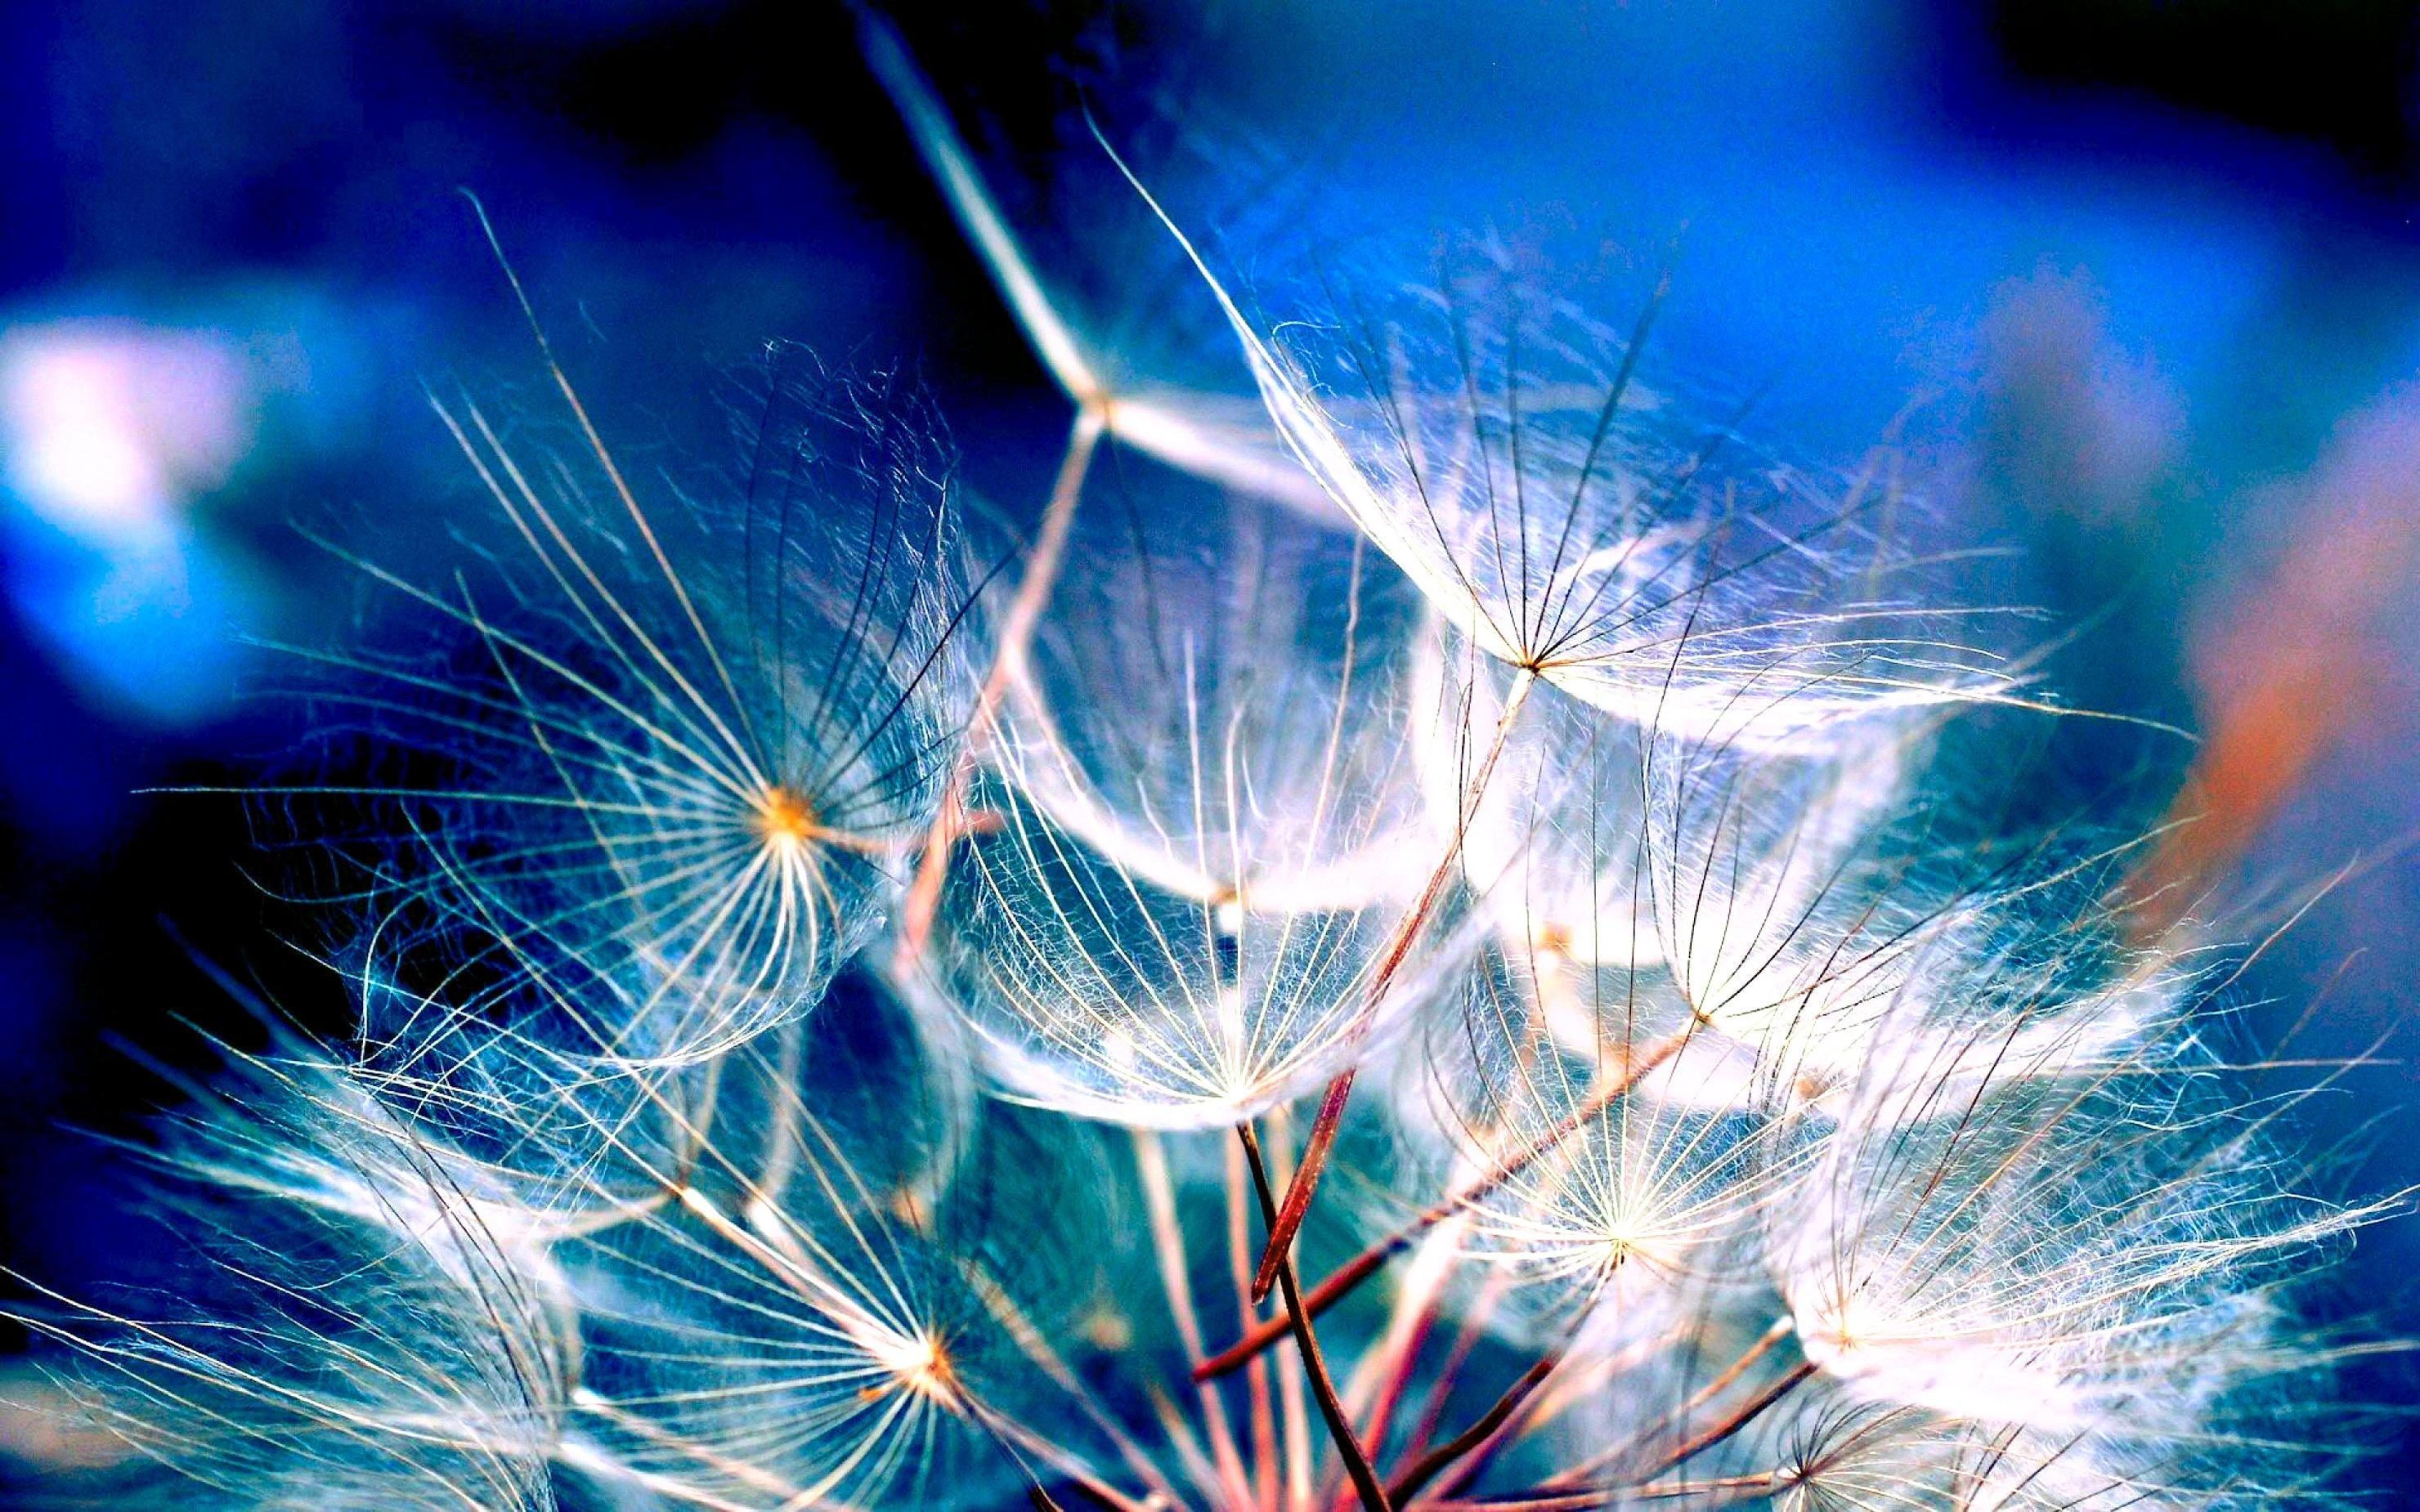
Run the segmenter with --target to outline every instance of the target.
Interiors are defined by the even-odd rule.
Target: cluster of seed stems
[[[1109,160],[1229,328],[1266,409],[1257,451],[1203,420],[1180,388],[1125,385],[1100,361],[1025,252],[952,124],[890,27],[863,18],[864,50],[955,213],[1074,413],[1036,527],[1019,548],[963,570],[938,505],[935,524],[897,501],[927,491],[924,463],[871,442],[846,476],[874,521],[854,539],[845,500],[806,500],[843,551],[810,558],[817,599],[787,598],[795,542],[784,489],[768,547],[752,497],[732,607],[690,584],[697,545],[730,539],[666,530],[626,475],[478,212],[607,507],[526,465],[475,404],[437,410],[584,649],[348,553],[374,580],[468,634],[492,692],[368,658],[318,658],[385,681],[354,705],[507,747],[538,771],[524,791],[312,785],[316,796],[402,805],[426,872],[362,892],[479,943],[434,986],[364,988],[411,1010],[373,1026],[343,1077],[410,1097],[411,1117],[318,1093],[363,1140],[414,1116],[475,1126],[489,1107],[470,1075],[502,1056],[537,1092],[497,1101],[520,1127],[476,1161],[416,1154],[439,1208],[481,1233],[428,1241],[396,1180],[306,1151],[284,1173],[310,1205],[406,1228],[500,1304],[495,1333],[552,1337],[557,1247],[595,1246],[643,1285],[788,1321],[795,1307],[830,1392],[800,1419],[716,1443],[664,1412],[751,1389],[704,1375],[620,1397],[582,1380],[581,1330],[562,1358],[510,1344],[538,1416],[577,1418],[596,1435],[561,1433],[535,1452],[573,1472],[677,1503],[849,1508],[910,1473],[954,1428],[1008,1465],[1042,1511],[1168,1512],[1193,1492],[1230,1509],[2051,1506],[2054,1465],[2109,1425],[2060,1421],[2089,1369],[2030,1335],[1976,1345],[2039,1266],[2055,1310],[2129,1375],[2110,1393],[2195,1379],[2193,1362],[2239,1347],[2247,1375],[2319,1366],[2319,1346],[2272,1346],[2264,1282],[2204,1296],[2248,1262],[2323,1241],[2358,1214],[2195,1230],[2171,1211],[2233,1165],[2250,1167],[2273,1114],[2158,1165],[2204,1072],[2161,1001],[2191,975],[2159,944],[2081,987],[2010,947],[1973,945],[2032,901],[2084,886],[2126,847],[2015,846],[1955,887],[1914,887],[1860,840],[1889,819],[1902,754],[1939,708],[2030,711],[2018,663],[1966,656],[1900,605],[1754,595],[1861,536],[1888,494],[1878,462],[1807,519],[1774,520],[1711,486],[1729,432],[1643,464],[1628,447],[1638,363],[1670,273],[1577,396],[1563,354],[1534,350],[1520,309],[1477,317],[1449,296],[1440,360],[1452,380],[1404,381],[1412,357],[1351,282],[1322,284],[1334,341],[1324,368],[1249,315],[1144,183]],[[1075,740],[1049,709],[1047,641],[1104,458],[1119,446],[1280,508],[1318,511],[1283,528],[1352,532],[1333,708],[1299,748],[1318,752],[1286,824],[1351,851],[1378,823],[1337,774],[1372,735],[1347,709],[1413,720],[1357,683],[1382,561],[1420,606],[1429,692],[1450,732],[1417,872],[1310,903],[1306,926],[1239,835],[1267,773],[1236,753],[1250,709],[1211,710],[1186,640],[1183,730],[1191,838],[1132,841],[1112,810],[1121,795],[1073,792]],[[952,1273],[1098,1455],[989,1396],[957,1334],[922,1314],[897,1247],[948,1248],[928,1186],[861,1167],[799,1089],[809,1034],[799,1018],[857,965],[916,1011],[957,1009],[966,1056],[1014,1101],[1104,1119],[1123,1143],[1144,1209],[1149,1260],[1190,1377],[1104,1405],[1077,1353],[974,1251],[953,1253]],[[1772,1242],[1812,1256],[1781,1311],[1704,1323],[1659,1411],[1616,1396],[1637,1350],[1590,1344],[1583,1326],[1724,1225],[1807,1210]],[[1439,1085],[1466,1072],[1483,1086],[1453,1109],[1461,1122],[1445,1180],[1308,1273],[1304,1238],[1367,1110],[1364,1079],[1407,1057]],[[347,1440],[511,1453],[510,1435],[383,1417],[206,1351],[118,1311],[85,1312],[133,1342],[95,1346],[88,1327],[36,1325],[145,1383],[163,1426],[186,1380],[336,1427]],[[1207,1128],[1226,1138],[1217,1192],[1233,1306],[1204,1310],[1171,1140]],[[1954,1439],[1954,1469],[1901,1486],[1892,1456],[2002,1367],[2047,1402]],[[1556,825],[1582,830],[1590,889],[1627,888],[1610,929],[1519,895]],[[2137,1082],[2178,1087],[2127,1106],[2092,1157],[2157,1178],[2092,1209],[2061,1141]],[[1625,1418],[1512,1490],[1477,1490],[1492,1467],[1590,1409]],[[1208,965],[1194,970],[1169,939],[1117,939],[1149,894],[1199,911]],[[2165,1494],[2138,1457],[2069,1505],[2229,1504],[2220,1487]],[[269,1191],[271,1135],[210,1147],[188,1170]],[[1506,1031],[1501,1059],[1423,1062],[1419,1025]],[[2107,1254],[2065,1260],[2021,1228],[2071,1201]],[[1646,774],[1569,810],[1603,741],[1635,740]],[[447,997],[502,977],[537,1011],[528,1023],[489,1024]],[[1349,1355],[1322,1320],[1392,1280],[1381,1319]],[[664,1332],[639,1365],[672,1367],[694,1341],[617,1292],[618,1322]],[[492,1193],[480,1184],[553,1140],[568,1169],[521,1171],[548,1195]],[[1253,992],[1334,996],[1255,1041]],[[1722,1119],[1783,1109],[1743,1178]],[[802,1479],[748,1446],[840,1444]],[[796,689],[787,645],[802,624],[832,648]],[[1651,1023],[1637,979],[1665,971],[1683,1011]],[[1085,996],[1125,968],[1172,977],[1123,1000]],[[1691,1107],[1687,1080],[1744,1062],[1739,1087]],[[495,820],[491,846],[446,841],[445,812]],[[1986,1096],[2031,1096],[2014,1124],[1981,1117]],[[407,1365],[349,1358],[365,1381],[411,1382]],[[1754,1442],[1773,1468],[1732,1471],[1719,1450]],[[1357,951],[1342,989],[1301,964]],[[158,1456],[199,1479],[214,1470],[173,1440]],[[1873,1295],[1886,1278],[1918,1300],[1895,1317]],[[510,1499],[502,1488],[445,1487],[463,1505]],[[1586,747],[1555,746],[1551,720],[1591,727]],[[837,1238],[793,1215],[798,1201],[838,1216]],[[1177,1020],[1169,1042],[1137,1041],[1150,1013]],[[1593,1202],[1590,1226],[1561,1223],[1555,1204]],[[1044,1233],[1042,1253],[1109,1237]]]

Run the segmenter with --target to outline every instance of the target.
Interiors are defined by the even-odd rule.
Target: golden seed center
[[[756,820],[760,833],[769,843],[802,844],[814,838],[818,828],[814,809],[802,796],[786,788],[776,787],[769,790],[759,802]]]

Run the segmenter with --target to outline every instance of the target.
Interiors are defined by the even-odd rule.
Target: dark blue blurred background
[[[998,162],[1047,177],[1075,93],[1112,76],[1151,91],[1176,118],[1233,123],[1377,213],[1426,225],[1559,219],[1586,236],[1682,248],[1659,337],[1671,364],[1765,393],[1757,424],[1804,456],[1851,458],[1897,425],[1956,537],[2024,548],[2004,589],[2089,628],[2058,660],[2055,682],[2072,702],[2201,729],[2214,874],[2304,886],[2354,868],[2244,979],[2250,1032],[2273,1041],[2318,999],[2297,1056],[2377,1056],[2304,1111],[2350,1191],[2420,1183],[2420,1115],[2404,1022],[2420,964],[2420,264],[2413,5],[2403,0],[1708,0],[1132,4],[902,10],[908,39]],[[334,1025],[342,1008],[276,939],[311,934],[246,877],[247,830],[234,804],[145,790],[240,779],[292,742],[291,710],[242,696],[256,639],[326,640],[354,609],[355,585],[289,526],[335,509],[402,522],[466,486],[420,384],[528,384],[535,368],[457,187],[481,193],[573,370],[643,425],[651,387],[689,390],[769,336],[923,371],[941,395],[979,487],[1008,505],[1041,494],[1064,413],[961,241],[834,6],[654,0],[496,4],[101,0],[0,9],[0,1260],[60,1276],[112,1236],[96,1149],[61,1126],[118,1127],[157,1091],[110,1038],[177,1057],[173,1017],[238,1026],[194,957],[264,982],[296,1014]],[[2420,1232],[2394,1223],[2361,1247],[2345,1304],[2410,1331]],[[2366,1391],[2399,1402],[2410,1378],[2392,1361],[2363,1367]],[[2402,1458],[2388,1457],[2374,1479],[2401,1495]]]

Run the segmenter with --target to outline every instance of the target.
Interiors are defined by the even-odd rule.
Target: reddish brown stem
[[[1491,743],[1464,791],[1448,852],[1431,873],[1416,905],[1397,927],[1373,975],[1356,1024],[1357,1035],[1373,1020],[1442,896],[1461,856],[1466,832],[1516,720],[1538,679],[1534,668],[1517,671],[1497,718]],[[1271,1231],[1255,1278],[1252,1298],[1257,1303],[1266,1299],[1280,1258],[1289,1252],[1327,1163],[1354,1084],[1356,1070],[1350,1065],[1330,1082]]]
[[[1683,1404],[1679,1414],[1685,1417],[1724,1393],[1792,1332],[1792,1320],[1786,1317],[1772,1326],[1735,1360],[1699,1389]],[[1542,1482],[1541,1489],[1559,1489],[1582,1485],[1636,1448],[1639,1439],[1634,1437],[1593,1455]]]
[[[1518,1378],[1489,1408],[1464,1431],[1429,1451],[1398,1473],[1388,1492],[1399,1505],[1419,1493],[1440,1473],[1488,1441],[1515,1414],[1559,1365],[1562,1357],[1559,1350],[1541,1358]]]
[[[1282,1206],[1270,1220],[1270,1232],[1252,1283],[1251,1299],[1255,1304],[1264,1301],[1291,1248],[1328,1159],[1356,1079],[1357,1068],[1349,1066],[1329,1083],[1306,1142],[1298,1168],[1287,1187]]]
[[[1652,1492],[1647,1483],[1737,1434],[1814,1373],[1815,1365],[1803,1362],[1725,1418],[1677,1447],[1634,1485],[1599,1485],[1548,1493],[1544,1487],[1498,1499],[1431,1504],[1432,1512],[1444,1512],[1450,1507],[1462,1512],[1590,1512],[1608,1505],[1618,1492]]]
[[[1054,590],[1083,486],[1106,426],[1101,408],[1087,403],[1078,412],[1053,488],[1018,586],[1002,621],[998,648],[971,712],[966,736],[923,854],[903,903],[896,964],[903,970],[916,962],[929,934],[947,872],[952,843],[970,827],[965,810],[966,792],[984,742],[988,738],[1010,678],[1021,671],[1029,643]]]
[[[1371,1407],[1365,1439],[1373,1443],[1386,1443],[1411,1381],[1412,1369],[1433,1333],[1438,1310],[1434,1298],[1421,1307],[1401,1346],[1401,1352]]]
[[[1665,1458],[1650,1475],[1658,1474],[1674,1468],[1730,1438],[1811,1376],[1817,1367],[1810,1362],[1803,1362],[1722,1421],[1714,1425],[1683,1443]]]
[[[1228,1254],[1236,1307],[1236,1327],[1247,1331],[1262,1320],[1248,1298],[1253,1257],[1249,1227],[1255,1205],[1241,1149],[1231,1149],[1225,1173],[1228,1226]],[[1252,1448],[1253,1489],[1260,1512],[1275,1512],[1279,1490],[1277,1428],[1266,1359],[1255,1362],[1248,1381],[1249,1419]]]
[[[1493,1170],[1425,1210],[1333,1272],[1306,1295],[1306,1304],[1314,1318],[1342,1299],[1439,1222],[1484,1197],[1604,1113],[1687,1041],[1687,1030],[1657,1042],[1641,1060],[1624,1069],[1622,1074],[1517,1151],[1500,1161]],[[1249,1331],[1234,1344],[1194,1367],[1196,1381],[1210,1380],[1238,1368],[1286,1335],[1285,1319],[1275,1317]]]
[[[1450,1350],[1429,1387],[1423,1410],[1407,1446],[1407,1453],[1420,1453],[1434,1442],[1450,1401],[1450,1385],[1458,1379],[1483,1335],[1483,1313],[1492,1304],[1492,1298],[1481,1298],[1481,1305],[1464,1319]]]
[[[1393,1512],[1388,1495],[1352,1427],[1317,1342],[1310,1314],[1304,1306],[1291,1259],[1280,1253],[1277,1278],[1289,1321],[1311,1388],[1348,1476],[1367,1512]],[[1248,1122],[1237,1127],[1265,1222],[1274,1222],[1277,1210],[1266,1165],[1256,1135]]]

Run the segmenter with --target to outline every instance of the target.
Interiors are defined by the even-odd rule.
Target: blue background
[[[1680,249],[1657,341],[1671,365],[1762,396],[1756,425],[1802,457],[1850,461],[1893,425],[1926,469],[1943,528],[1962,541],[2020,548],[1996,586],[2086,629],[2055,663],[2055,684],[2091,707],[2203,726],[2268,644],[2316,656],[2343,702],[2302,777],[2257,827],[2240,872],[2292,889],[2355,867],[2240,984],[2250,1042],[2270,1041],[2319,999],[2298,1056],[2372,1057],[2303,1110],[2328,1180],[2359,1194],[2420,1182],[2409,1007],[2420,974],[2420,292],[2413,6],[2343,0],[2009,0],[1979,8],[1885,0],[1267,3],[1218,7],[922,8],[902,15],[912,42],[1000,163],[1047,166],[1085,66],[1156,86],[1181,117],[1229,124],[1402,226],[1554,224],[1572,239]],[[691,385],[768,336],[920,368],[941,394],[978,486],[1010,509],[1041,494],[1064,411],[956,235],[836,8],[661,0],[520,5],[98,0],[0,9],[0,381],[89,382],[106,434],[41,450],[60,416],[0,388],[0,1260],[54,1276],[112,1237],[102,1161],[68,1125],[119,1128],[161,1090],[111,1040],[191,1059],[175,1017],[244,1032],[195,958],[263,985],[290,1013],[332,1025],[341,1011],[285,948],[311,929],[246,879],[247,828],[235,804],[145,791],[250,774],[293,741],[296,710],[244,696],[259,639],[327,639],[353,613],[355,586],[290,528],[335,510],[401,520],[465,484],[420,384],[529,384],[529,349],[456,188],[481,193],[569,363],[626,421],[644,421],[651,386]],[[2346,1319],[2410,1331],[2420,1230],[2390,1221],[2361,1244],[2341,1298]],[[2407,1402],[2411,1378],[2391,1359],[2357,1373],[2373,1400]],[[106,476],[113,435],[154,465],[147,482]],[[2103,759],[2161,769],[2184,756],[2112,741]],[[2407,1454],[2381,1458],[2371,1478],[2398,1496]]]

